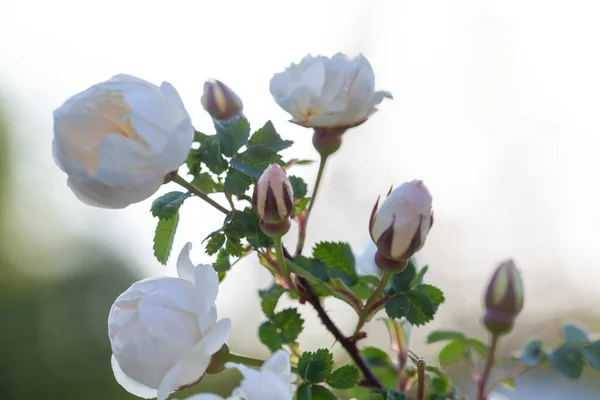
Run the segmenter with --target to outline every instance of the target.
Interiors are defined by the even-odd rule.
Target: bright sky
[[[9,100],[17,155],[27,154],[18,177],[64,206],[62,218],[48,217],[33,198],[25,215],[49,219],[42,234],[57,240],[71,230],[94,231],[114,240],[118,248],[146,267],[149,274],[165,273],[152,258],[152,236],[155,223],[148,212],[150,200],[117,212],[90,208],[78,202],[65,185],[66,177],[53,163],[51,155],[52,111],[71,95],[117,73],[131,73],[158,84],[165,79],[178,88],[198,130],[210,130],[210,123],[199,103],[204,80],[217,77],[236,90],[244,100],[246,114],[255,128],[271,118],[284,137],[298,141],[290,154],[314,158],[309,132],[286,122],[288,116],[274,104],[267,89],[271,76],[307,53],[331,55],[339,51],[366,54],[375,68],[377,89],[392,91],[395,99],[384,104],[368,123],[349,133],[327,171],[321,205],[315,208],[314,220],[323,221],[309,231],[309,240],[349,240],[358,251],[367,243],[366,221],[375,198],[393,185],[412,178],[423,178],[433,194],[437,220],[422,256],[432,265],[431,279],[454,284],[457,293],[449,295],[449,305],[478,307],[480,289],[494,264],[512,255],[524,271],[527,288],[532,294],[531,312],[570,307],[576,296],[584,296],[591,306],[598,302],[600,201],[599,169],[600,94],[600,3],[593,1],[522,1],[465,0],[421,2],[402,0],[376,1],[160,1],[104,0],[100,2],[5,0],[0,5],[0,94]],[[198,201],[192,201],[182,210],[184,219],[175,241],[175,254],[187,240],[194,244],[193,260],[206,260],[199,242],[220,223],[220,216]],[[231,294],[252,275],[264,286],[267,276],[249,262],[222,289]],[[305,167],[297,172],[311,182],[317,168]],[[547,299],[547,292],[565,289],[565,295]],[[238,303],[224,306],[225,313],[234,313]],[[256,287],[241,290],[250,297]]]

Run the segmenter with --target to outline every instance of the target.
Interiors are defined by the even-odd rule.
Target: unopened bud
[[[524,294],[522,281],[518,270],[512,260],[507,260],[501,264],[494,273],[485,294],[485,311],[483,319],[483,323],[489,332],[496,335],[503,335],[511,331],[516,318],[523,308],[524,302]]]
[[[204,83],[204,92],[201,99],[202,106],[214,119],[219,120],[226,121],[243,114],[243,105],[239,96],[225,84],[217,80],[210,80]]]
[[[409,258],[423,247],[428,233],[433,223],[432,198],[428,190],[422,181],[415,180],[404,183],[390,193],[378,210],[378,201],[375,205],[372,212],[369,226],[371,237],[377,247],[377,252],[375,260],[379,268],[387,271],[398,272],[404,269]]]
[[[276,164],[271,164],[263,173],[256,183],[252,198],[252,203],[253,209],[260,219],[260,225],[262,230],[269,235],[276,235],[280,230],[284,235],[290,227],[289,219],[294,210],[294,206],[293,189],[290,181],[287,177],[286,171],[280,166]]]

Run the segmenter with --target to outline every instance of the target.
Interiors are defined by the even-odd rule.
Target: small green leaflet
[[[152,204],[151,208],[151,212],[153,216],[163,220],[168,220],[173,218],[177,213],[179,209],[185,200],[191,196],[191,193],[175,191],[165,194],[155,199]]]
[[[248,142],[248,147],[258,145],[263,146],[269,149],[274,152],[278,152],[289,147],[293,144],[293,141],[287,140],[283,140],[280,136],[276,131],[271,121],[267,121],[265,125],[252,134],[252,136]]]
[[[179,215],[177,212],[173,218],[165,220],[163,219],[159,220],[155,231],[154,240],[154,254],[158,261],[164,265],[166,264],[170,254],[179,219]]]
[[[314,352],[304,352],[298,362],[298,374],[305,382],[317,383],[324,382],[331,373],[334,365],[332,353],[327,349],[319,349]]]
[[[213,119],[214,124],[220,144],[222,154],[228,157],[233,157],[241,147],[245,145],[248,140],[250,129],[249,121],[243,116],[239,116],[227,121],[224,121]]]

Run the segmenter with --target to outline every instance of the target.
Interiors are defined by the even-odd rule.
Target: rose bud
[[[252,198],[252,205],[255,212],[260,219],[261,228],[267,234],[272,235],[285,234],[289,228],[290,224],[289,219],[294,210],[294,204],[293,189],[290,181],[287,177],[286,171],[280,166],[276,164],[271,164],[263,173],[256,183]]]
[[[270,91],[277,104],[292,116],[291,122],[306,127],[314,128],[313,143],[318,152],[325,157],[337,151],[341,144],[341,135],[349,128],[362,124],[377,110],[376,106],[382,102],[384,98],[393,98],[389,92],[375,90],[375,78],[373,70],[367,59],[361,54],[352,59],[342,53],[338,53],[332,57],[306,55],[297,65],[293,63],[287,69],[274,75],[270,83]]]
[[[219,120],[226,121],[243,114],[243,104],[240,98],[233,90],[223,83],[217,80],[210,80],[204,83],[204,92],[201,98],[201,102],[203,107],[214,119]]]
[[[108,332],[113,353],[112,365],[116,380],[129,392],[139,397],[165,399],[174,391],[181,390],[196,384],[206,373],[213,356],[221,351],[229,335],[231,324],[229,319],[217,320],[215,301],[217,296],[219,283],[218,275],[211,265],[193,265],[189,257],[191,246],[189,242],[180,253],[177,263],[178,277],[151,277],[135,283],[115,300],[108,317]]]
[[[428,233],[433,223],[432,197],[423,182],[419,180],[404,183],[390,193],[378,210],[378,201],[373,209],[370,221],[370,231],[372,239],[378,248],[375,257],[375,261],[378,267],[384,271],[399,272],[405,268],[410,257],[423,247]]]
[[[73,96],[54,112],[54,126],[53,155],[56,163],[68,176],[67,184],[78,198],[85,203],[97,207],[119,209],[148,198],[158,190],[168,174],[179,169],[186,159],[193,141],[194,131],[190,118],[175,87],[164,81],[160,87],[139,78],[127,75],[117,75],[82,92]]]
[[[507,260],[501,264],[494,273],[485,294],[485,311],[483,319],[483,324],[492,335],[503,335],[511,331],[516,318],[523,308],[524,302],[524,293],[522,281],[518,270],[512,260]]]

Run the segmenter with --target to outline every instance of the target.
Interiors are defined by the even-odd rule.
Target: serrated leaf
[[[336,278],[340,278],[346,285],[351,286],[358,280],[355,269],[355,258],[351,249],[348,243],[340,242],[319,242],[313,250],[313,257],[323,262],[328,268],[331,277]]]
[[[421,268],[420,268],[415,277],[411,283],[411,287],[414,287],[422,284],[423,282],[424,276],[426,273],[428,269],[428,265],[426,265]],[[409,259],[409,263],[413,263],[414,264],[412,259]]]
[[[458,331],[450,330],[437,330],[430,333],[427,337],[427,343],[433,343],[441,341],[450,340],[465,340],[466,338],[464,334]]]
[[[385,304],[385,310],[387,314],[390,318],[395,318],[399,319],[405,317],[409,314],[411,308],[411,304],[406,296],[402,294],[398,294],[389,299]]]
[[[205,249],[206,254],[211,255],[215,254],[216,253],[222,248],[225,243],[225,235],[221,233],[217,233],[209,239]]]
[[[572,343],[585,343],[589,342],[589,333],[580,326],[572,324],[568,324],[563,327],[563,337],[567,342]]]
[[[239,238],[232,236],[227,236],[227,243],[226,241],[225,249],[229,255],[236,257],[239,257],[243,255],[244,249],[243,251],[243,246]]]
[[[357,385],[360,377],[360,373],[357,367],[353,365],[349,364],[341,367],[333,371],[326,379],[326,383],[333,388],[338,389],[348,389],[353,387]]]
[[[239,160],[251,165],[253,165],[263,170],[267,168],[270,164],[277,163],[281,160],[281,156],[268,148],[263,146],[251,146],[241,153],[236,157]]]
[[[261,298],[261,307],[265,315],[270,318],[273,317],[275,308],[276,308],[278,301],[281,296],[285,291],[281,286],[274,284],[266,290],[260,290],[259,295]]]
[[[263,233],[259,226],[259,219],[251,208],[247,207],[241,212],[237,211],[236,217],[241,221],[244,226],[246,239],[251,246],[256,249],[261,248],[267,248],[273,246],[273,241],[270,237]]]
[[[281,338],[283,343],[294,343],[303,329],[304,320],[301,317],[296,308],[289,308],[277,313],[270,319],[278,329]]]
[[[231,263],[230,262],[228,253],[223,249],[221,249],[218,253],[216,261],[213,263],[213,267],[217,273],[224,273],[228,271],[231,267]]]
[[[365,347],[361,352],[366,361],[369,366],[374,367],[378,367],[390,365],[392,363],[391,359],[387,353],[380,349],[376,347]]]
[[[364,300],[369,298],[372,294],[375,288],[379,282],[379,278],[372,276],[360,276],[358,280],[355,284],[350,287],[351,291],[360,299]]]
[[[462,357],[466,350],[465,345],[463,341],[451,341],[441,350],[438,356],[439,361],[442,366],[446,366],[451,364],[457,361]]]
[[[199,148],[197,149],[191,149],[186,158],[186,165],[188,168],[189,174],[195,176],[199,174],[201,170],[201,163],[200,152]]]
[[[247,163],[236,158],[232,158],[230,161],[230,165],[237,170],[247,175],[256,179],[260,178],[263,172],[263,170],[253,165]]]
[[[522,363],[526,366],[531,367],[537,366],[542,362],[545,356],[542,347],[542,341],[537,339],[528,342],[524,347],[521,352],[520,358]]]
[[[390,284],[393,289],[393,293],[404,293],[410,290],[412,282],[416,275],[416,270],[413,263],[409,262],[406,268],[402,272],[393,274],[390,279]]]
[[[283,342],[280,335],[277,327],[270,321],[265,321],[259,328],[259,338],[263,344],[264,344],[273,352],[277,351],[277,350],[282,348]]]
[[[298,386],[296,393],[296,400],[312,400],[312,395],[311,388],[310,384],[306,383],[303,383]]]
[[[243,116],[239,116],[226,121],[213,119],[214,124],[220,144],[222,154],[228,157],[232,157],[241,147],[245,145],[248,140],[250,131],[250,126],[248,120]]]
[[[299,199],[295,198],[294,213],[295,216],[301,214],[307,207],[311,200],[311,198],[310,198],[304,197],[306,198]]]
[[[303,198],[306,196],[307,192],[307,185],[302,178],[292,175],[288,177],[292,185],[294,198],[298,199]]]
[[[199,174],[195,176],[191,182],[191,184],[199,189],[203,192],[207,194],[221,192],[224,190],[224,185],[220,182],[216,182],[213,178],[210,173],[205,172]]]
[[[252,178],[244,173],[236,169],[232,168],[227,173],[224,183],[224,189],[229,193],[238,196],[244,195],[247,190],[249,189],[253,182]]]
[[[338,400],[337,396],[334,394],[328,389],[322,386],[318,385],[313,385],[312,384],[311,389],[312,400]]]
[[[596,370],[600,371],[600,340],[599,340],[583,347],[581,351],[588,363]]]
[[[418,289],[426,294],[432,302],[434,306],[434,312],[437,312],[438,306],[442,304],[445,300],[443,293],[440,289],[432,285],[428,284],[421,284]]]
[[[179,215],[177,212],[173,218],[166,220],[159,220],[155,231],[154,240],[154,245],[153,247],[155,256],[160,263],[164,265],[168,261],[179,219]]]
[[[185,200],[191,196],[191,193],[175,191],[164,194],[157,198],[152,202],[151,211],[152,215],[162,220],[168,220],[173,218],[177,213],[179,209]]]
[[[222,157],[219,139],[216,135],[211,135],[203,140],[199,149],[198,150],[198,155],[203,163],[207,166],[209,170],[218,175],[226,171],[229,165],[227,161]]]
[[[427,295],[427,294],[419,290],[413,290],[405,294],[410,304],[410,308],[406,317],[413,325],[420,326],[432,320],[436,310],[434,304]]]
[[[576,379],[580,377],[583,371],[585,363],[583,355],[579,348],[572,344],[568,343],[564,343],[552,353],[547,355],[549,360],[556,370],[565,376],[572,379]]]
[[[265,125],[252,134],[251,138],[248,142],[248,146],[255,146],[260,145],[265,147],[269,149],[274,152],[278,152],[289,147],[293,144],[293,141],[287,140],[283,140],[279,134],[276,131],[271,121],[267,121]]]
[[[313,383],[317,383],[324,382],[331,373],[333,368],[333,356],[328,349],[319,349],[314,352],[304,352],[298,361],[298,375],[305,381]]]
[[[309,258],[302,256],[298,256],[294,258],[294,263],[301,267],[311,274],[315,278],[321,281],[328,281],[330,278],[329,273],[325,264],[317,259]]]

